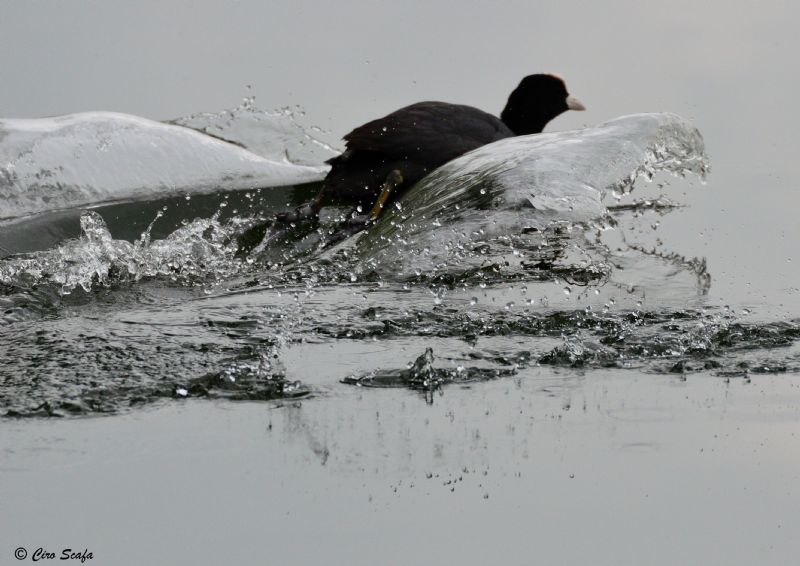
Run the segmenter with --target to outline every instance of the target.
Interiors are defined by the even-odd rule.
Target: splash
[[[301,188],[230,192],[198,197],[117,204],[82,212],[80,236],[47,249],[0,259],[0,383],[0,405],[8,414],[33,415],[114,412],[160,399],[201,397],[267,400],[318,394],[339,380],[363,387],[402,387],[423,393],[429,403],[450,385],[524,376],[545,368],[560,373],[609,367],[683,376],[700,371],[722,376],[800,371],[798,322],[745,322],[741,316],[707,309],[700,289],[709,283],[706,263],[626,241],[610,246],[606,237],[677,206],[667,198],[608,207],[606,203],[658,172],[704,176],[708,167],[699,133],[685,121],[669,114],[625,117],[587,130],[513,139],[488,146],[446,165],[405,194],[381,221],[359,236],[326,247],[326,240],[351,211],[325,207],[318,225],[288,228],[277,237],[242,252],[242,238],[306,195]],[[209,133],[247,146],[247,136],[224,128],[206,115]]]
[[[349,241],[331,251],[322,248],[339,215],[324,215],[320,227],[311,233],[289,230],[274,242],[255,247],[258,253],[238,257],[238,235],[247,230],[247,219],[237,216],[223,224],[216,213],[211,219],[195,219],[161,240],[150,241],[149,228],[136,243],[113,239],[99,214],[88,212],[81,217],[82,237],[50,251],[9,259],[0,266],[0,282],[13,286],[33,282],[57,283],[64,294],[79,286],[87,290],[96,285],[161,276],[185,282],[221,279],[243,271],[280,266],[273,274],[278,280],[287,275],[283,267],[295,265],[290,274],[322,284],[346,280],[412,280],[439,283],[551,279],[558,277],[571,284],[604,284],[612,270],[606,246],[584,238],[588,222],[594,229],[614,226],[602,201],[603,193],[628,190],[639,176],[649,177],[657,171],[704,176],[708,168],[700,133],[684,119],[668,114],[648,114],[621,118],[587,130],[511,138],[479,149],[443,166],[410,190],[382,220],[358,240]],[[245,112],[257,122],[271,116],[245,106],[231,113],[226,124],[249,123],[236,117]],[[216,121],[205,118],[209,128]],[[311,267],[296,267],[300,261]]]
[[[80,216],[81,236],[65,243],[52,250],[10,258],[0,263],[0,283],[14,289],[48,286],[55,286],[63,296],[78,288],[88,292],[95,288],[123,282],[134,282],[144,278],[162,276],[176,282],[189,284],[208,281],[210,277],[217,279],[239,272],[242,266],[235,257],[236,245],[229,240],[229,232],[216,218],[198,219],[175,231],[166,239],[151,242],[149,232],[153,225],[135,242],[113,239],[102,217],[95,211],[86,211]]]
[[[255,96],[244,98],[243,104],[231,110],[226,110],[216,113],[199,113],[186,117],[173,120],[169,123],[193,129],[213,137],[239,146],[267,159],[283,163],[313,166],[319,166],[339,152],[310,134],[297,122],[297,114],[303,114],[301,109],[284,108],[272,112],[261,110],[255,106]]]
[[[414,186],[359,243],[362,256],[370,269],[407,273],[416,270],[431,272],[473,269],[488,263],[522,269],[527,264],[553,265],[569,248],[558,240],[577,225],[586,224],[602,228],[610,213],[602,201],[606,194],[618,194],[631,190],[637,178],[651,178],[658,170],[682,176],[692,173],[703,179],[708,171],[708,161],[700,132],[686,120],[673,114],[641,114],[622,117],[595,127],[573,131],[508,138],[478,149],[448,163]],[[572,257],[585,256],[586,245],[572,248]]]
[[[706,372],[724,378],[737,377],[748,379],[751,375],[800,372],[797,346],[800,341],[800,320],[766,323],[746,323],[729,310],[679,311],[666,312],[644,311],[594,313],[589,310],[517,315],[491,313],[475,316],[468,313],[425,313],[421,311],[402,318],[384,317],[384,326],[371,328],[372,335],[384,338],[395,336],[435,336],[467,339],[471,347],[451,347],[449,356],[452,367],[434,367],[433,351],[429,348],[405,369],[381,367],[366,374],[344,377],[343,383],[365,387],[406,388],[423,392],[428,402],[432,402],[431,393],[449,384],[491,380],[516,375],[529,367],[552,366],[581,371],[604,368],[637,369],[656,374],[675,374],[684,376]],[[476,347],[493,336],[528,337],[529,349]],[[355,332],[338,329],[336,337],[353,336]],[[551,339],[560,340],[560,344],[548,348]]]

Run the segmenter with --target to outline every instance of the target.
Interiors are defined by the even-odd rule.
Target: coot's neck
[[[515,103],[513,93],[500,116],[502,121],[517,135],[525,135],[538,133],[542,132],[546,124],[554,117],[540,110],[533,108],[529,101]]]

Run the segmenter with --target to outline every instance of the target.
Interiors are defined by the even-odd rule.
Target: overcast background
[[[167,119],[199,111],[214,111],[235,106],[251,86],[261,108],[302,105],[310,120],[340,136],[356,124],[404,104],[423,99],[438,99],[472,104],[497,113],[521,76],[541,70],[564,74],[573,93],[584,99],[591,113],[561,118],[557,126],[568,127],[639,111],[672,110],[704,122],[715,120],[721,97],[736,98],[748,127],[759,126],[757,107],[789,106],[798,93],[769,87],[797,74],[792,54],[798,52],[797,11],[785,2],[477,2],[407,1],[403,2],[215,1],[3,1],[0,24],[0,117],[35,117],[98,109],[128,112],[156,119]],[[741,80],[751,80],[764,87],[755,92],[742,89]]]

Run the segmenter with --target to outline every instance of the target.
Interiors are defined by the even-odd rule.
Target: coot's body
[[[363,229],[379,219],[386,204],[436,168],[469,151],[504,138],[541,132],[548,122],[566,110],[584,110],[583,105],[568,93],[563,80],[555,75],[538,74],[525,77],[511,94],[499,118],[473,107],[432,101],[416,103],[360,126],[345,136],[346,149],[340,156],[330,159],[331,169],[324,181],[321,191],[313,201],[276,216],[272,236],[264,237],[265,242],[285,234],[285,230],[315,223],[325,201],[359,205],[362,215],[353,215],[334,233],[327,235],[324,245],[329,245]],[[264,225],[258,225],[249,232],[264,234]],[[240,249],[247,250],[246,243]]]
[[[394,169],[401,172],[404,186],[408,187],[441,165],[469,151],[514,134],[499,118],[473,107],[439,102],[421,102],[400,109],[382,118],[370,122],[352,131],[344,137],[347,149],[344,153],[328,161],[332,167],[324,182],[324,196],[339,201],[358,203],[365,207],[372,206],[379,195],[383,182]]]
[[[319,202],[323,199],[358,204],[364,208],[372,207],[385,187],[386,180],[395,171],[403,181],[393,187],[393,198],[433,170],[456,157],[482,146],[507,137],[541,132],[547,122],[568,109],[583,110],[583,105],[568,93],[562,79],[553,75],[530,75],[513,91],[504,110],[499,118],[473,107],[440,102],[420,102],[403,108],[358,127],[344,137],[346,149],[342,154],[328,161],[332,167],[325,180]]]

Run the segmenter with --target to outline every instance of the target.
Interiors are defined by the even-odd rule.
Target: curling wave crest
[[[0,120],[0,220],[68,208],[129,199],[143,199],[178,193],[193,194],[213,191],[280,186],[320,180],[328,169],[319,162],[313,165],[300,165],[287,161],[285,153],[278,156],[276,150],[263,155],[250,151],[234,139],[232,143],[188,127],[158,122],[126,114],[107,112],[88,112],[49,118]],[[285,116],[269,122],[265,117],[260,120],[264,136],[270,138],[269,126],[274,125],[282,130],[284,140],[303,135],[285,127]],[[209,115],[186,120],[187,126],[210,129],[215,122]],[[257,112],[250,111],[250,121],[256,121]],[[235,123],[248,122],[239,117]]]
[[[446,164],[415,186],[389,211],[386,218],[361,241],[362,248],[372,267],[383,265],[402,272],[483,265],[488,257],[519,265],[528,251],[536,256],[577,223],[592,223],[609,216],[603,201],[607,194],[619,195],[632,189],[634,182],[641,177],[649,179],[658,171],[681,175],[694,174],[704,179],[709,167],[702,136],[690,122],[674,114],[663,113],[625,116],[587,129],[508,138],[480,148]]]

